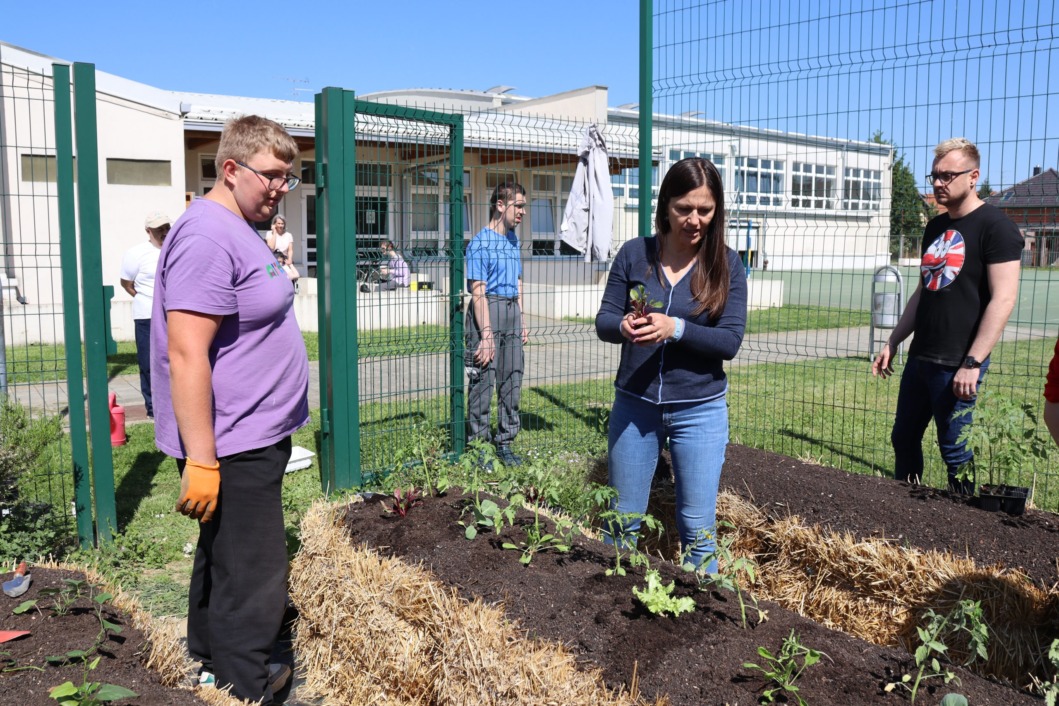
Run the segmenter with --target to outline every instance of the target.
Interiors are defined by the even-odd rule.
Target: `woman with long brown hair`
[[[716,167],[706,159],[690,158],[675,163],[661,182],[655,221],[656,237],[634,239],[624,244],[613,263],[595,325],[601,340],[622,345],[621,359],[615,382],[616,393],[609,426],[609,481],[618,493],[614,508],[635,518],[610,530],[610,540],[633,545],[640,523],[638,516],[646,510],[653,474],[664,443],[669,442],[676,483],[676,520],[686,562],[698,567],[706,559],[708,572],[716,571],[714,552],[717,492],[728,439],[727,383],[722,361],[734,359],[742,341],[746,321],[747,281],[738,254],[726,246],[723,185]],[[647,302],[645,310],[636,301]]]

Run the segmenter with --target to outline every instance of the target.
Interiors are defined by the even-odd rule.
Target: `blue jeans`
[[[953,420],[954,413],[975,407],[975,399],[963,400],[957,398],[952,389],[953,379],[959,368],[925,361],[909,356],[902,377],[891,439],[895,452],[894,478],[901,481],[920,482],[923,469],[922,439],[932,417],[937,431],[937,439],[942,458],[947,467],[950,488],[966,494],[974,494],[973,463],[970,468],[972,475],[970,481],[961,483],[956,477],[962,466],[973,460],[973,451],[958,440],[964,428],[972,422],[972,412]],[[977,385],[981,384],[990,363],[986,358],[979,371]]]
[[[140,371],[140,387],[148,417],[153,417],[153,405],[151,385],[151,366],[150,339],[151,319],[135,319],[134,324],[138,366]]]
[[[676,484],[676,523],[685,555],[684,562],[699,566],[707,555],[713,554],[715,545],[716,505],[721,470],[728,441],[728,412],[725,398],[702,402],[657,405],[618,391],[616,395],[609,424],[609,483],[619,493],[613,507],[620,513],[642,514],[646,511],[653,477],[664,442],[668,437]],[[633,544],[636,538],[628,536],[639,530],[640,520],[637,516],[624,523],[620,529],[621,544]],[[717,570],[716,560],[711,560],[705,568],[709,573]],[[609,536],[604,541],[613,542]]]

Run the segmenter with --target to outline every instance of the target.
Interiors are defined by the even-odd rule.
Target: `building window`
[[[167,160],[148,160],[114,159],[106,159],[107,183],[113,185],[162,186],[168,186],[172,185],[171,170],[171,162]]]
[[[303,184],[315,185],[316,181],[316,165],[315,160],[302,159],[301,162],[301,179]]]
[[[416,169],[410,177],[412,191],[411,200],[412,212],[411,217],[413,237],[420,237],[424,234],[429,234],[436,247],[436,237],[440,228],[439,188],[440,170],[436,168]]]
[[[881,171],[856,168],[844,168],[844,189],[843,208],[849,210],[880,210],[882,185]]]
[[[391,174],[390,165],[386,164],[367,163],[363,162],[356,164],[356,171],[355,180],[356,186],[369,187],[382,187],[389,188],[391,184]]]
[[[216,160],[215,155],[202,155],[200,158],[200,175],[202,180],[215,181],[217,177]]]
[[[711,161],[717,169],[720,175],[722,184],[726,184],[726,169],[727,163],[725,154],[706,152],[696,152],[692,151],[671,149],[669,152],[670,161],[674,163],[682,159],[691,158],[702,158]]]
[[[611,174],[612,189],[615,199],[626,199],[625,205],[635,205],[638,201],[640,193],[640,171],[638,166],[623,169],[617,174]],[[659,188],[659,170],[655,165],[652,169],[652,200],[657,199]]]
[[[26,182],[57,183],[57,160],[55,155],[43,155],[21,154],[21,181]],[[76,182],[76,168],[73,175]],[[73,162],[76,167],[76,157]]]
[[[834,209],[835,182],[836,168],[832,166],[799,162],[794,162],[792,169],[791,207],[799,208]]]
[[[529,195],[530,206],[531,252],[532,256],[547,256],[570,255],[577,253],[561,242],[560,233],[561,220],[573,183],[573,176],[560,176],[553,174],[535,174],[532,178],[532,188]]]
[[[784,160],[780,160],[745,157],[736,157],[735,176],[736,204],[756,206],[783,206],[783,197]]]

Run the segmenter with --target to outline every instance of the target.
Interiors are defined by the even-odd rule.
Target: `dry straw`
[[[324,697],[326,704],[360,704],[503,705],[632,706],[646,703],[642,699],[621,690],[611,691],[603,684],[598,670],[579,669],[572,655],[560,645],[528,639],[519,627],[505,618],[501,607],[466,601],[434,579],[427,571],[354,544],[340,524],[342,507],[320,501],[313,506],[302,521],[302,546],[292,565],[291,594],[300,614],[294,646],[306,678],[305,692]]]

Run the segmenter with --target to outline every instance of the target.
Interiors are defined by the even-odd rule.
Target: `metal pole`
[[[639,186],[640,192],[638,213],[640,238],[652,236],[652,215],[651,211],[653,144],[652,140],[653,124],[653,98],[652,94],[653,68],[653,0],[640,0],[640,26],[639,47],[640,55],[639,78],[639,103],[638,107],[639,127]]]
[[[73,169],[72,113],[70,91],[70,66],[54,64],[53,69],[58,207],[66,368],[71,454],[75,496],[75,513],[80,545],[84,550],[93,546],[94,539],[89,470],[89,455],[84,397],[78,280],[77,240]]]
[[[92,64],[74,63],[75,134],[78,154],[76,165],[81,245],[81,266],[85,353],[88,376],[88,394],[93,485],[96,515],[97,540],[108,543],[112,540],[112,531],[117,531],[112,450],[109,431],[110,421],[107,384],[104,294],[103,290],[99,193],[99,163],[97,129],[95,68]],[[71,398],[71,407],[81,403],[79,390],[76,403]]]
[[[449,247],[451,260],[450,271],[450,385],[451,450],[457,455],[462,454],[466,444],[464,381],[464,322],[463,293],[465,286],[464,275],[463,228],[463,147],[464,135],[462,115],[456,115],[450,130],[450,236]]]

